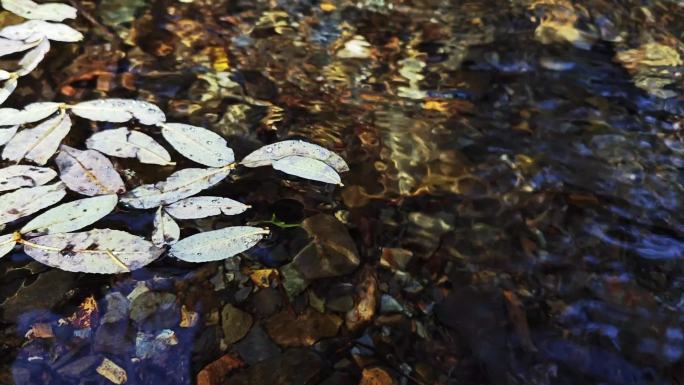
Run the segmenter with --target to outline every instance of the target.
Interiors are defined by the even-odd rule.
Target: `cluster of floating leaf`
[[[38,166],[16,164],[0,170],[0,191],[8,191],[0,196],[0,226],[33,214],[60,202],[65,197],[67,189],[89,197],[59,205],[37,216],[16,232],[0,236],[0,258],[19,244],[23,245],[25,253],[41,263],[69,271],[96,273],[122,273],[142,267],[157,259],[167,247],[169,255],[185,261],[200,262],[224,259],[248,250],[269,233],[268,229],[249,226],[236,226],[200,233],[180,240],[180,228],[176,220],[198,219],[218,215],[236,215],[248,210],[249,206],[225,197],[193,196],[223,181],[237,167],[233,151],[221,136],[204,128],[180,123],[168,123],[163,111],[155,105],[144,101],[111,98],[81,102],[73,105],[51,102],[32,103],[22,109],[0,108],[0,144],[5,146],[1,155],[3,159],[16,162],[29,161]],[[21,61],[27,63],[20,72],[8,73],[2,95],[6,99],[16,85],[16,78],[36,67],[49,48],[48,40],[77,41],[83,36],[64,24],[48,23],[76,17],[76,9],[63,4],[49,3],[40,5],[29,0],[1,0],[5,9],[32,20],[0,30],[0,55],[31,49]],[[87,151],[60,144],[72,127],[71,114],[93,121],[125,123],[134,119],[143,125],[160,127],[164,139],[183,156],[206,167],[180,169],[161,182],[139,186],[127,192],[122,179],[107,156],[136,159],[147,164],[174,165],[170,155],[163,146],[144,133],[123,127],[96,132],[86,142]],[[348,170],[346,162],[337,154],[317,145],[297,140],[288,140],[264,146],[250,154],[239,163],[246,167],[271,166],[275,169],[296,176],[321,182],[341,185],[340,173]],[[103,229],[75,232],[93,224],[113,211],[118,203],[137,209],[157,209],[151,241],[119,230]],[[60,183],[46,184],[59,175],[53,169],[43,166],[58,152],[55,162],[59,170]],[[33,128],[18,128],[33,123]]]

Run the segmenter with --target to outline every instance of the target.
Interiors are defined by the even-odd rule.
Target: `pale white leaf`
[[[0,81],[3,81],[8,79],[13,75],[9,72],[4,70],[0,70]]]
[[[201,127],[178,123],[167,123],[162,126],[162,135],[180,154],[198,163],[211,167],[221,167],[229,164],[235,161],[234,154],[231,148],[228,147],[226,140],[219,135],[211,131]]]
[[[0,236],[0,258],[4,256],[13,250],[14,247],[17,243],[17,236],[14,234],[8,234]]]
[[[154,229],[151,238],[153,244],[158,247],[161,247],[165,245],[171,245],[177,242],[180,237],[180,229],[178,225],[169,214],[168,215],[160,205],[155,215],[153,223]]]
[[[50,168],[24,165],[13,165],[0,169],[0,191],[7,191],[25,187],[33,187],[40,186],[45,184],[57,176],[56,172]]]
[[[121,202],[131,207],[143,209],[152,208],[165,204],[170,204],[193,195],[216,184],[227,177],[232,169],[227,166],[222,168],[210,168],[206,169],[196,168],[189,168],[180,170],[172,174],[164,181],[153,184],[142,185],[132,190],[121,198]]]
[[[203,262],[227,259],[252,247],[260,241],[264,235],[268,234],[269,230],[261,228],[248,226],[235,226],[216,230],[199,233],[183,239],[179,241],[170,248],[169,254],[174,257],[189,262]]]
[[[43,38],[37,46],[29,51],[24,56],[19,62],[20,68],[17,72],[17,76],[24,76],[28,74],[34,70],[38,66],[50,49],[50,44],[48,39]]]
[[[333,168],[338,172],[344,172],[349,170],[348,166],[344,160],[337,154],[318,145],[298,140],[287,140],[267,145],[260,148],[251,153],[243,159],[240,163],[247,167],[256,167],[270,165],[275,161],[290,156],[298,156],[312,158],[324,162]]]
[[[75,8],[65,4],[57,3],[45,3],[39,4],[29,0],[2,0],[2,7],[7,10],[26,19],[33,20],[60,21],[67,19],[74,19],[77,15],[77,11]]]
[[[17,78],[15,77],[10,77],[9,79],[5,81],[3,85],[0,89],[0,104],[4,103],[9,97],[13,93],[17,86]]]
[[[166,212],[177,219],[198,219],[221,214],[230,215],[236,215],[242,213],[251,207],[235,200],[223,197],[202,196],[200,197],[192,197],[181,200],[165,207]]]
[[[77,115],[84,118],[95,121],[103,121],[117,123],[123,123],[135,118],[141,123],[147,125],[153,125],[163,123],[166,118],[160,108],[153,104],[145,101],[112,98],[110,99],[101,99],[84,102],[79,103],[72,107],[72,111]]]
[[[56,184],[27,188],[23,188],[6,194],[0,195],[0,223],[8,223],[20,218],[30,215],[54,204],[58,202],[66,195],[65,186],[63,183],[54,183]]]
[[[118,197],[113,194],[82,199],[62,204],[45,212],[28,222],[20,231],[23,234],[31,233],[46,234],[69,232],[79,230],[94,223],[108,214],[113,211],[118,201]]]
[[[43,38],[56,41],[69,42],[76,42],[82,40],[83,36],[81,33],[65,24],[48,22],[40,20],[30,20],[20,24],[8,26],[0,30],[0,37],[12,40],[21,40],[29,43],[38,41]]]
[[[32,48],[36,46],[40,42],[29,42],[29,43],[22,41],[0,38],[0,57],[19,52],[25,51]],[[0,80],[4,80],[1,76]]]
[[[18,125],[40,121],[50,116],[59,110],[61,103],[51,102],[36,102],[26,106],[21,110],[10,108],[0,108],[0,126],[11,125]]]
[[[62,113],[41,123],[32,129],[26,129],[21,131],[14,136],[5,147],[2,154],[2,158],[11,161],[18,161],[24,158],[32,161],[40,165],[44,165],[56,151],[60,143],[69,132],[72,123],[70,118],[67,113]]]
[[[154,139],[147,135],[138,131],[131,131],[124,127],[103,131],[93,134],[86,142],[86,146],[91,149],[94,149],[111,156],[126,158],[137,158],[141,163],[164,165],[172,165],[170,154],[158,143]]]
[[[274,161],[272,165],[274,169],[293,175],[307,179],[333,184],[341,185],[341,180],[339,174],[331,167],[325,163],[316,159],[299,156],[290,156]]]
[[[125,186],[120,176],[109,159],[100,153],[94,150],[79,150],[65,145],[61,145],[59,153],[55,160],[60,172],[60,178],[67,186],[70,189],[81,194],[89,196],[121,193],[125,192]]]
[[[0,128],[0,146],[4,145],[12,139],[12,138],[16,133],[19,127],[20,126],[16,125],[15,126],[4,128]]]
[[[124,273],[141,268],[157,259],[163,250],[156,247],[150,242],[142,238],[123,231],[107,229],[94,229],[89,231],[76,233],[58,233],[41,236],[24,242],[24,252],[39,262],[67,271],[106,274]]]

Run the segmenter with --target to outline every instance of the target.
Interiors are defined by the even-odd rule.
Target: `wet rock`
[[[226,304],[223,308],[221,313],[222,321],[222,327],[224,335],[224,342],[229,345],[241,340],[249,331],[252,325],[253,320],[251,315],[241,310],[230,304]]]
[[[202,331],[193,341],[192,353],[193,361],[199,364],[198,366],[201,367],[210,362],[220,354],[220,347],[219,343],[220,339],[220,332],[218,326],[210,326]]]
[[[334,372],[334,373],[318,385],[354,385],[358,384],[358,380],[354,381],[354,380],[350,374],[339,372]]]
[[[4,302],[0,306],[3,321],[10,323],[14,323],[20,315],[26,312],[38,309],[50,309],[66,296],[67,293],[72,287],[75,274],[55,269],[53,269],[39,274],[34,282],[20,288],[14,296],[10,297]]]
[[[115,355],[126,356],[133,349],[133,340],[132,331],[127,323],[116,323],[118,324],[106,323],[97,328],[94,337],[94,351],[104,353]]]
[[[382,314],[399,313],[404,311],[403,306],[393,297],[387,294],[382,294],[381,299],[380,311]]]
[[[98,355],[89,355],[75,360],[61,367],[56,370],[57,374],[64,378],[75,379],[91,375],[96,367],[102,362],[102,357]]]
[[[295,267],[294,263],[290,263],[281,267],[280,273],[283,278],[283,286],[289,298],[291,299],[293,298],[305,290],[309,283],[300,271]]]
[[[178,344],[178,338],[172,330],[167,329],[154,336],[153,334],[145,333],[138,333],[135,344],[135,350],[137,358],[145,359],[155,357],[160,355],[170,347]]]
[[[375,367],[373,368],[367,368],[363,370],[360,385],[391,385],[395,384],[394,379],[383,369],[379,367]]]
[[[100,320],[100,324],[109,323],[115,323],[124,319],[128,317],[128,313],[130,305],[130,301],[122,294],[118,292],[114,292],[106,295],[105,300],[107,305],[105,313]]]
[[[246,337],[236,344],[236,349],[240,356],[249,366],[265,360],[271,358],[280,354],[280,348],[274,343],[271,340],[261,327],[257,325],[253,327]]]
[[[336,315],[319,313],[309,308],[304,313],[297,315],[290,311],[286,310],[279,313],[271,317],[266,321],[265,326],[266,330],[269,335],[278,345],[286,347],[305,346],[311,346],[317,341],[321,339],[335,336],[339,328],[342,323],[342,319]]]
[[[378,284],[375,271],[372,267],[368,265],[363,268],[359,275],[354,308],[346,313],[345,318],[345,323],[348,329],[352,331],[358,330],[362,326],[371,321],[375,315],[378,299]]]
[[[305,219],[301,224],[314,240],[300,251],[292,262],[300,273],[308,280],[345,275],[353,272],[359,264],[360,260],[356,246],[344,224],[331,215],[319,214]]]
[[[250,299],[251,311],[256,316],[260,318],[269,316],[279,311],[282,306],[283,302],[282,296],[278,290],[268,287],[270,288],[264,288],[256,292]]]
[[[180,317],[179,308],[176,302],[176,296],[170,293],[147,291],[135,297],[131,304],[130,318],[146,330],[155,330],[169,328],[176,326],[179,322]]]
[[[351,310],[354,306],[354,300],[353,296],[354,292],[354,286],[348,283],[334,285],[327,290],[325,298],[326,298],[326,308],[333,311],[346,313],[346,312]]]
[[[414,253],[409,250],[398,248],[383,248],[380,263],[381,266],[390,268],[395,269],[404,270],[412,258]]]
[[[323,363],[321,358],[311,350],[297,348],[287,350],[283,354],[261,362],[252,366],[245,371],[230,377],[225,384],[228,385],[312,385],[319,376],[323,368]]]
[[[197,374],[197,385],[220,385],[227,384],[226,378],[230,372],[243,366],[243,363],[238,358],[228,354],[227,354],[216,360],[205,367]]]

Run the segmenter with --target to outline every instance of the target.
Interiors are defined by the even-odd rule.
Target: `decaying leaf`
[[[299,156],[289,156],[273,162],[273,168],[286,173],[307,179],[333,184],[341,185],[341,180],[339,175],[332,167],[321,161],[311,158]]]
[[[83,39],[83,35],[76,30],[64,24],[58,23],[53,23],[40,20],[30,20],[20,24],[8,26],[0,30],[0,37],[12,40],[17,40],[29,43],[38,41],[44,38],[51,40],[65,42],[76,42]]]
[[[50,49],[50,44],[48,38],[43,38],[38,45],[25,54],[23,58],[19,62],[20,68],[17,72],[17,76],[24,76],[28,74],[34,70],[38,66]]]
[[[51,185],[26,188],[22,188],[17,190],[0,196],[0,224],[4,223],[8,223],[20,218],[30,215],[54,204],[60,201],[66,194],[64,183],[56,183]]]
[[[0,169],[0,191],[7,191],[25,187],[34,187],[43,185],[57,176],[56,172],[50,168],[24,165],[13,165]]]
[[[252,247],[267,234],[269,230],[257,227],[245,226],[235,226],[196,234],[181,240],[172,246],[169,251],[169,255],[188,262],[203,262],[226,259],[242,252]]]
[[[123,182],[110,160],[100,153],[94,150],[88,150],[82,151],[62,144],[59,155],[55,159],[60,172],[60,178],[67,186],[70,189],[81,194],[89,196],[122,193],[126,190]]]
[[[287,140],[264,146],[246,156],[240,163],[247,167],[256,167],[270,165],[275,161],[290,156],[298,156],[312,158],[324,162],[333,168],[338,172],[345,172],[349,170],[348,166],[342,157],[335,153],[315,144],[306,142],[299,140]]]
[[[17,81],[16,77],[12,77],[5,81],[3,85],[0,89],[0,104],[4,103],[9,97],[13,93],[17,86]]]
[[[11,252],[16,245],[19,237],[15,234],[8,234],[0,236],[0,258]]]
[[[8,39],[0,38],[0,57],[8,55],[19,52],[25,51],[32,48],[38,44],[37,42],[26,42]],[[5,79],[0,78],[1,81]]]
[[[0,146],[4,145],[12,139],[16,133],[19,127],[20,126],[16,125],[15,126],[4,128],[0,128]]]
[[[171,245],[177,242],[180,238],[180,229],[178,225],[169,214],[165,212],[163,208],[160,205],[155,215],[153,224],[154,228],[151,238],[153,244],[158,247],[161,247],[165,245]]]
[[[227,177],[231,171],[231,167],[227,166],[222,168],[210,168],[206,169],[196,168],[189,168],[180,170],[174,173],[164,181],[153,184],[142,185],[132,190],[121,198],[121,202],[131,207],[144,209],[157,207],[163,204],[170,204],[198,193],[203,190],[216,184]]]
[[[163,251],[142,238],[123,231],[107,229],[95,229],[90,231],[75,233],[59,233],[46,235],[22,241],[25,253],[41,263],[68,271],[106,274],[123,273],[143,267],[158,258]]]
[[[118,201],[118,197],[114,194],[82,199],[66,203],[51,209],[33,219],[19,231],[23,234],[29,233],[48,234],[68,232],[79,230],[94,223],[108,214],[113,211]]]
[[[67,114],[62,113],[54,117],[43,122],[31,129],[22,130],[13,137],[6,146],[2,154],[2,158],[12,161],[18,161],[25,158],[34,162],[40,165],[44,165],[56,151],[60,143],[68,133],[71,127],[71,120]]]
[[[127,374],[125,370],[112,361],[106,358],[104,358],[101,364],[96,368],[96,372],[107,379],[114,384],[119,385],[123,384],[128,381]]]
[[[77,10],[69,5],[58,3],[47,3],[39,4],[29,0],[2,0],[2,7],[7,10],[26,19],[32,20],[59,21],[76,18],[77,14]]]
[[[90,149],[94,149],[111,156],[126,158],[137,158],[141,163],[164,165],[172,165],[171,157],[167,151],[151,137],[138,131],[134,131],[128,130],[125,126],[120,128],[102,131],[94,134],[86,141],[86,146]]]
[[[229,164],[235,161],[234,154],[231,148],[228,147],[226,140],[219,135],[204,128],[180,123],[167,123],[162,125],[162,134],[167,141],[181,154],[189,159],[201,164],[211,167],[221,167]]]
[[[50,116],[59,110],[61,104],[54,102],[36,102],[38,103],[33,103],[26,106],[21,110],[10,108],[4,108],[0,109],[0,126],[13,125],[18,125],[40,121]]]
[[[117,123],[123,123],[135,118],[141,123],[147,125],[153,125],[163,123],[166,119],[165,114],[155,105],[151,103],[139,100],[119,99],[112,98],[110,99],[101,99],[83,102],[74,105],[71,109],[78,116],[95,121],[103,121]]]
[[[221,214],[230,215],[236,215],[242,213],[251,207],[240,202],[224,197],[202,196],[200,197],[192,197],[181,200],[165,207],[166,212],[170,215],[178,219],[198,219]]]

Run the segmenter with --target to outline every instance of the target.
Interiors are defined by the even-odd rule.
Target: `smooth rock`
[[[235,345],[236,349],[240,356],[249,366],[265,360],[271,358],[280,354],[280,348],[270,339],[266,333],[260,326],[256,325],[251,330],[244,339],[243,339]]]
[[[313,351],[306,349],[294,348],[286,351],[280,355],[253,365],[246,370],[230,377],[225,385],[314,385],[323,368],[323,363],[320,357]]]
[[[249,331],[252,325],[253,320],[251,315],[241,310],[230,304],[226,304],[223,308],[221,313],[222,323],[222,327],[224,334],[224,340],[226,344],[230,345],[242,339]]]
[[[119,292],[112,292],[105,296],[106,305],[107,305],[105,314],[101,317],[100,322],[101,324],[108,323],[114,323],[122,320],[128,317],[128,313],[130,305],[130,301],[124,295]]]
[[[269,318],[264,325],[269,336],[279,345],[284,347],[307,346],[311,346],[320,339],[332,337],[336,335],[342,322],[341,318],[332,314],[322,314],[312,309],[308,308],[304,313],[297,315],[287,309]]]

